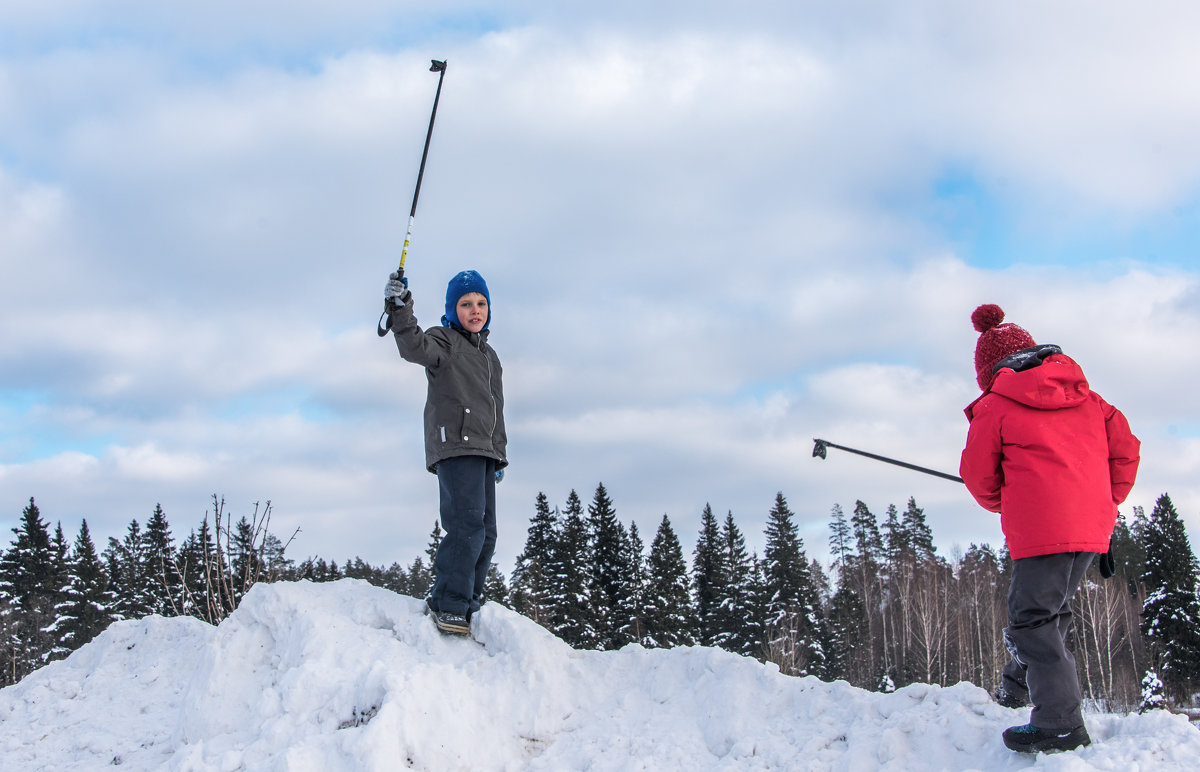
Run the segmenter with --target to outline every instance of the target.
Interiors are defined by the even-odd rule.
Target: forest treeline
[[[950,557],[939,555],[923,511],[911,497],[903,511],[891,504],[880,518],[859,500],[850,513],[834,505],[829,516],[829,565],[809,557],[794,514],[782,492],[776,495],[767,517],[761,554],[750,550],[732,512],[720,519],[707,505],[700,515],[696,543],[688,558],[668,516],[663,516],[648,548],[634,523],[624,526],[603,483],[586,506],[574,490],[560,508],[538,493],[523,547],[508,582],[493,564],[485,598],[514,608],[578,649],[611,650],[633,643],[648,647],[711,645],[777,665],[783,673],[842,680],[867,689],[888,691],[913,682],[948,685],[966,680],[991,691],[1008,656],[1002,640],[1011,562],[1006,550],[976,543]],[[442,531],[434,521],[427,550],[406,565],[373,566],[356,557],[339,565],[316,556],[297,561],[286,556],[288,545],[270,531],[270,502],[235,521],[215,495],[211,513],[176,546],[165,512],[157,505],[143,527],[136,518],[99,553],[84,520],[70,545],[60,523],[51,531],[31,498],[9,547],[0,554],[0,686],[11,684],[48,662],[68,655],[118,620],[189,615],[216,625],[235,608],[255,582],[360,580],[420,598],[432,584],[432,563]],[[1073,645],[1085,697],[1104,709],[1119,711],[1171,706],[1190,707],[1200,683],[1200,570],[1181,519],[1166,493],[1149,514],[1134,506],[1132,519],[1120,518],[1111,543],[1117,574],[1106,580],[1093,567],[1075,601]]]

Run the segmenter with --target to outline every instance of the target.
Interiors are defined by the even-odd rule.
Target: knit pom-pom
[[[990,304],[978,306],[971,315],[972,322],[976,331],[982,333],[999,325],[1004,320],[1004,312],[998,305]]]

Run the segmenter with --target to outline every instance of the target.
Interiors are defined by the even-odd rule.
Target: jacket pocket
[[[455,443],[478,444],[485,440],[487,433],[478,412],[467,406],[460,406],[458,413],[458,431],[456,436],[450,440]]]

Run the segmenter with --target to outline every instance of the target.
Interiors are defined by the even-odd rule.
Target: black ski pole
[[[964,482],[961,477],[904,462],[852,448],[839,445],[820,439],[814,439],[813,457],[826,458],[827,448],[832,447],[909,469],[925,473],[960,483]]]
[[[402,276],[414,226],[416,210],[428,153],[442,85],[446,69],[446,61],[431,60],[430,71],[440,73],[421,158],[408,224],[398,268],[398,273]],[[377,328],[378,337],[383,337],[391,327],[391,318],[386,309],[381,316]]]
[[[836,448],[917,471],[922,472],[953,481],[964,483],[964,480],[960,477],[859,450],[839,445],[820,439],[814,439],[813,457],[826,458],[827,448],[831,447]],[[1115,575],[1116,569],[1111,543],[1108,551],[1099,555],[1097,563],[1099,572],[1103,578],[1110,578]]]

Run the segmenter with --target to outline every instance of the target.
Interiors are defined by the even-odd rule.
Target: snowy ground
[[[131,770],[526,770],[868,770],[1153,769],[1195,769],[1200,753],[1200,732],[1182,717],[1160,712],[1144,716],[1088,715],[1093,746],[1078,752],[1035,757],[1012,754],[1001,743],[1000,732],[1028,715],[996,706],[978,687],[912,685],[887,696],[808,678],[785,677],[770,667],[714,649],[647,650],[634,646],[608,653],[574,651],[535,624],[495,604],[485,606],[475,622],[482,645],[437,634],[418,601],[350,579],[334,583],[257,585],[234,614],[217,628],[189,619],[154,618],[117,624],[85,648],[0,692],[0,767],[6,770],[126,769]]]

